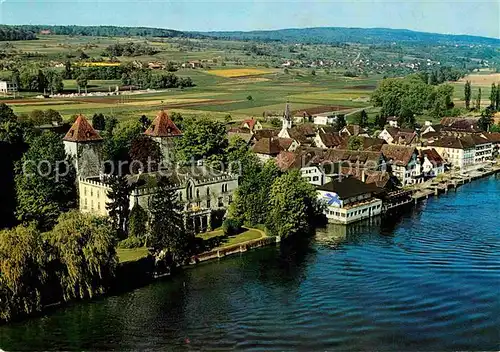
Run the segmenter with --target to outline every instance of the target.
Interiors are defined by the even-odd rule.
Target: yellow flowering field
[[[243,68],[235,68],[233,69],[222,69],[212,70],[206,71],[207,73],[222,77],[228,78],[232,78],[250,76],[268,74],[274,72],[273,70],[269,69],[265,69]]]

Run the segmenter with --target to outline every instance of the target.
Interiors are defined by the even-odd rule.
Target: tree
[[[65,63],[64,78],[65,79],[70,80],[68,79],[72,79],[72,72],[71,63],[68,59]]]
[[[368,123],[368,116],[365,110],[361,110],[363,111],[358,112],[353,115],[353,119],[354,123],[359,125],[362,127],[366,127]]]
[[[15,186],[15,166],[19,161],[28,148],[26,141],[32,133],[32,129],[28,126],[11,119],[8,114],[2,114],[2,106],[0,103],[0,120],[5,122],[0,122],[0,159],[2,163],[0,170],[0,228],[12,227],[16,222],[15,210],[17,205]]]
[[[446,84],[437,86],[430,98],[432,102],[432,107],[431,114],[434,118],[438,118],[442,117],[447,114],[447,113],[454,105],[452,99],[454,89],[452,85]]]
[[[464,91],[465,97],[465,101],[466,109],[470,109],[471,95],[471,85],[470,81],[466,81]]]
[[[43,247],[43,243],[41,235],[32,224],[26,227],[20,226],[10,230],[0,231],[0,320],[8,321],[19,316],[31,314],[42,309],[42,288],[47,279],[47,273],[45,269],[46,261],[46,253]]]
[[[272,234],[282,237],[308,231],[310,230],[315,218],[320,214],[321,207],[317,200],[317,196],[315,187],[302,178],[298,170],[294,170],[288,172],[276,179],[271,188],[269,195],[269,211],[267,215],[266,226]]]
[[[80,89],[82,88],[86,89],[88,84],[88,79],[85,73],[82,72],[76,79],[76,82],[78,86],[80,93]]]
[[[254,98],[250,95],[248,95],[247,98],[248,101],[252,101],[253,99]]]
[[[149,208],[151,210],[150,235],[150,244],[156,257],[163,251],[167,251],[173,262],[182,262],[185,258],[187,254],[187,248],[189,244],[189,238],[185,231],[183,207],[174,188],[166,178],[163,178],[158,181],[157,188],[157,192],[152,196]]]
[[[129,155],[131,162],[131,172],[134,174],[140,172],[153,172],[158,170],[161,162],[161,152],[158,144],[149,137],[145,135],[139,135],[133,139],[130,148]]]
[[[116,118],[107,118],[106,123],[106,137],[104,143],[104,151],[105,159],[114,163],[114,168],[118,174],[127,174],[130,170],[126,163],[131,161],[129,155],[132,141],[143,133],[141,126],[135,121],[131,121],[128,123],[120,123],[116,129],[112,125]],[[120,162],[125,162],[121,166]]]
[[[383,129],[385,126],[387,122],[387,117],[382,115],[383,114],[377,114],[375,118],[375,124],[378,128]]]
[[[143,131],[146,131],[148,129],[152,122],[146,115],[141,115],[140,119],[139,117],[139,122],[141,126]]]
[[[133,207],[130,214],[129,229],[128,233],[130,237],[144,238],[147,237],[147,231],[148,215],[146,211],[137,203]]]
[[[500,89],[500,87],[496,88],[498,87],[494,84],[496,83],[492,83],[491,87],[490,98],[490,105],[494,110],[496,106],[497,89]]]
[[[110,218],[112,227],[120,240],[126,237],[126,232],[128,228],[130,199],[129,198],[132,187],[129,185],[126,177],[122,175],[113,175],[108,178],[108,183],[110,190],[106,193],[110,201],[106,205],[106,209]]]
[[[38,126],[55,123],[58,124],[63,122],[62,115],[61,117],[60,113],[52,109],[41,111],[43,110],[34,110],[30,112],[28,116],[29,116],[28,121],[32,123],[33,125]]]
[[[46,78],[46,82],[47,88],[50,92],[52,94],[61,92],[64,88],[63,79],[62,75],[57,72],[53,70],[47,70],[45,74]]]
[[[352,136],[349,138],[348,145],[348,150],[352,150],[357,151],[363,150],[364,143],[362,138],[358,136]]]
[[[493,107],[489,106],[481,112],[481,116],[478,122],[479,127],[484,131],[488,131],[490,127],[493,123],[493,118],[494,114]]]
[[[71,163],[67,159],[63,144],[59,136],[51,132],[47,132],[36,137],[30,142],[28,151],[23,156],[15,177],[17,201],[17,218],[24,223],[34,222],[40,230],[48,230],[53,226],[58,216],[63,212],[75,207],[76,194],[75,181],[76,173]]]
[[[250,226],[254,226],[258,224],[265,224],[269,208],[269,196],[272,184],[281,174],[274,161],[267,161],[261,169],[258,163],[249,166],[246,170],[241,183],[235,194],[234,200],[229,209],[229,218],[236,219]]]
[[[47,87],[47,80],[42,70],[39,69],[38,71],[37,80],[38,92],[45,92],[45,90]]]
[[[218,121],[210,120],[206,118],[192,120],[184,120],[184,128],[183,135],[179,140],[177,147],[179,160],[186,162],[193,160],[200,160],[206,157],[207,163],[217,165],[217,163],[224,162],[224,151],[227,147],[228,143],[226,136],[226,129],[224,124]]]
[[[2,124],[6,122],[13,122],[17,120],[17,118],[13,111],[9,106],[4,103],[0,103],[0,124]]]
[[[481,105],[481,88],[479,88],[478,93],[476,100],[475,109],[478,111],[480,111]]]
[[[334,124],[335,129],[338,131],[342,130],[347,124],[346,122],[345,115],[341,114],[339,114],[338,116],[337,114]]]
[[[92,126],[94,129],[102,131],[105,130],[106,123],[105,116],[101,113],[94,113],[93,117],[92,118]]]
[[[498,84],[497,85],[496,97],[495,104],[495,110],[500,111],[500,83]]]
[[[65,300],[91,298],[105,293],[109,288],[115,273],[117,263],[115,234],[108,221],[104,218],[83,214],[77,211],[73,211],[61,215],[57,224],[52,231],[47,234],[47,241],[52,247],[49,253],[49,257],[55,270],[62,291],[62,295]]]
[[[21,83],[20,78],[20,74],[18,69],[16,68],[15,67],[12,71],[11,75],[10,80],[13,84],[18,86],[18,89],[20,89]]]

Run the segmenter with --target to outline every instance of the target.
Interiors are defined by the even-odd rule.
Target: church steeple
[[[287,102],[285,108],[284,114],[282,120],[282,129],[288,129],[292,128],[293,120],[293,119],[290,108],[290,103]]]

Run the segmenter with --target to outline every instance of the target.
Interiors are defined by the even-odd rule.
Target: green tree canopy
[[[205,118],[189,120],[184,120],[184,126],[183,135],[180,139],[177,148],[179,155],[179,161],[188,162],[193,159],[198,160],[205,158],[209,164],[224,162],[224,152],[228,145],[228,141],[226,137],[226,130],[223,123]]]
[[[162,158],[160,149],[158,144],[149,137],[145,135],[139,135],[132,140],[130,149],[129,153],[129,157],[131,161],[131,172],[135,174],[141,170],[144,172],[150,172],[157,171],[159,167]]]
[[[19,316],[27,315],[42,309],[42,288],[46,281],[48,275],[45,269],[47,253],[44,248],[41,235],[33,225],[25,227],[21,225],[10,230],[0,231],[0,320],[7,321]]]
[[[158,182],[158,190],[153,196],[149,207],[151,212],[150,227],[151,234],[149,244],[153,249],[155,255],[159,255],[159,253],[165,250],[170,256],[174,262],[180,263],[187,257],[191,234],[186,232],[184,221],[183,207],[179,200],[177,193],[168,180],[164,178]]]
[[[309,231],[313,222],[320,213],[321,207],[317,199],[317,193],[315,187],[302,178],[298,170],[293,170],[281,175],[273,184],[269,196],[269,211],[266,222],[266,226],[272,234],[282,237]]]
[[[17,218],[24,223],[35,222],[40,229],[47,230],[51,228],[60,214],[74,207],[76,198],[75,177],[76,173],[71,163],[67,162],[67,158],[62,141],[58,135],[50,132],[46,132],[36,137],[30,142],[29,149],[24,155],[18,168],[15,180],[16,184],[17,204]]]
[[[80,213],[75,210],[61,215],[56,226],[46,236],[51,248],[49,257],[57,272],[64,300],[90,298],[105,293],[109,287],[114,276],[117,264],[117,258],[115,249],[116,243],[114,231],[106,219]]]
[[[107,181],[110,189],[107,193],[109,201],[106,205],[106,210],[107,210],[111,221],[112,227],[120,240],[126,237],[126,232],[128,228],[129,217],[130,213],[129,209],[130,205],[130,195],[132,188],[128,183],[126,176],[122,175],[111,175]]]

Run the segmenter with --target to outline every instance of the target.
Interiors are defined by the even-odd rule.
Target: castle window
[[[179,201],[183,202],[181,201],[183,201],[182,193],[180,190],[179,195]]]
[[[198,189],[196,191],[196,198],[199,199],[200,197],[200,193]]]
[[[98,210],[100,210],[100,202],[98,202],[97,207]]]
[[[219,197],[218,200],[218,207],[223,207],[224,205],[223,201],[223,197]]]
[[[193,187],[192,183],[189,183],[187,189],[187,199],[190,200],[193,198]]]
[[[228,197],[228,204],[231,204],[232,202],[232,197],[230,194]]]
[[[88,188],[84,187],[84,196],[88,195],[87,194],[87,189]]]
[[[209,208],[211,207],[211,201],[209,197],[206,201],[206,207]]]

